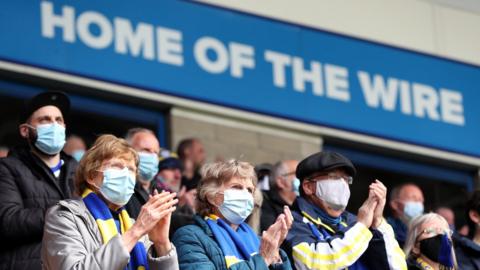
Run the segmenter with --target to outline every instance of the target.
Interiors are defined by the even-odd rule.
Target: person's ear
[[[103,177],[103,173],[98,172],[94,172],[91,176],[87,176],[85,180],[88,185],[94,189],[94,191],[96,191],[100,189],[101,183],[99,185],[99,180],[97,180],[101,177]]]
[[[313,182],[304,180],[303,182],[302,180],[302,187],[304,191],[305,195],[310,196],[314,194],[315,194],[316,190],[316,185],[311,183],[315,183]]]
[[[277,186],[279,190],[283,190],[286,189],[286,179],[282,176],[280,176],[275,179]]]
[[[21,124],[19,127],[19,132],[22,138],[28,138],[29,134],[30,131],[28,126],[25,124]]]
[[[397,212],[401,212],[400,210],[400,206],[398,201],[396,200],[391,200],[389,203],[391,209]]]
[[[469,218],[476,224],[479,224],[480,222],[480,216],[478,212],[474,210],[470,210],[468,214],[469,214]]]
[[[215,195],[211,196],[207,196],[207,198],[206,198],[209,204],[215,207],[218,207],[223,204],[224,198],[224,194],[222,193],[216,193]]]
[[[420,246],[419,242],[415,242],[412,248],[411,253],[417,256],[421,255],[420,254]]]

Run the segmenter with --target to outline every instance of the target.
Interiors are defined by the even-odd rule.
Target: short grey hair
[[[131,145],[133,137],[138,133],[146,133],[150,134],[154,136],[156,136],[156,134],[151,130],[146,128],[140,127],[136,127],[128,130],[125,136],[125,140]]]
[[[270,189],[277,189],[277,178],[280,177],[284,177],[288,172],[288,168],[285,162],[286,161],[278,161],[274,166],[271,174],[271,178],[269,179]]]
[[[213,199],[222,185],[234,177],[238,177],[244,179],[251,179],[253,185],[256,186],[257,180],[254,168],[250,163],[232,159],[228,161],[222,161],[204,164],[201,169],[201,173],[202,177],[197,187],[196,210],[199,215],[204,216],[211,214],[216,206],[210,204],[208,199]]]

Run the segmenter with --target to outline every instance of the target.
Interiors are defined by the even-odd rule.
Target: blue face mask
[[[85,152],[84,150],[76,150],[72,153],[72,157],[79,162],[83,156]]]
[[[404,206],[404,216],[407,220],[411,220],[416,217],[422,214],[423,214],[424,208],[423,204],[421,202],[407,201]]]
[[[220,212],[224,217],[228,221],[233,224],[239,224],[243,223],[246,218],[250,215],[253,209],[254,204],[253,197],[249,192],[245,190],[232,189],[228,189],[224,191],[224,199],[223,203],[219,208]]]
[[[128,168],[120,169],[116,169],[110,168],[103,171],[104,178],[103,179],[103,183],[100,189],[100,193],[109,201],[119,206],[123,206],[127,203],[134,192],[135,182],[135,178],[134,174],[129,171]]]
[[[153,179],[158,172],[158,168],[159,160],[157,155],[153,153],[151,153],[139,152],[139,173],[142,178],[142,180],[149,181],[153,180]]]
[[[295,177],[294,181],[292,183],[292,191],[298,196],[300,196],[300,191],[299,193],[300,185],[301,184],[299,179]]]
[[[65,127],[57,123],[49,124],[38,125],[36,128],[37,134],[37,138],[35,144],[36,147],[42,152],[49,155],[54,155],[59,153],[62,149],[65,143]]]

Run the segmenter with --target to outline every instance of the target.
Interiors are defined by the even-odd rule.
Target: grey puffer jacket
[[[108,243],[104,244],[98,227],[93,217],[88,210],[82,200],[63,200],[47,211],[41,254],[42,262],[42,269],[49,269],[62,270],[71,269],[100,269],[123,270],[126,266],[130,258],[130,254],[124,246],[120,235],[113,237]],[[178,262],[175,248],[172,243],[172,250],[165,256],[156,258],[152,256],[152,250],[147,243],[145,243],[150,269],[155,270],[178,269]]]

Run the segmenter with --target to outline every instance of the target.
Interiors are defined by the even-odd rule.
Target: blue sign
[[[309,123],[322,125],[424,146],[480,157],[480,107],[476,103],[480,98],[480,68],[473,66],[325,32],[186,1],[139,0],[134,2],[121,0],[114,3],[110,1],[40,1],[32,5],[32,1],[7,1],[0,4],[0,59],[122,84],[178,96]]]

